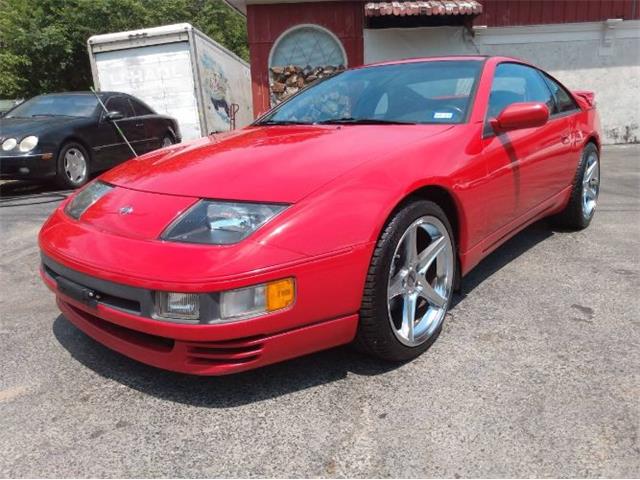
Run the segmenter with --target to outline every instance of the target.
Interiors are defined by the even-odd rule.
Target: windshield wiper
[[[416,125],[416,122],[407,122],[392,120],[381,119],[365,118],[360,118],[344,117],[342,118],[330,119],[317,122],[315,124],[352,124],[371,125],[384,124],[407,125]]]
[[[270,120],[266,120],[259,122],[258,122],[253,125],[310,125],[310,123],[306,122],[295,121],[289,120],[274,120],[268,119]]]

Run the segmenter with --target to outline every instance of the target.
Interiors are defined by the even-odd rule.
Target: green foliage
[[[93,35],[185,22],[189,23],[246,60],[248,55],[245,19],[230,8],[221,0],[0,0],[0,87],[0,98],[29,97],[37,94],[58,91],[85,90],[92,84],[92,80],[86,41]]]

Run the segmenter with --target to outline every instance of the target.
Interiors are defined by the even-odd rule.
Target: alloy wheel
[[[404,233],[395,249],[389,276],[387,292],[387,306],[392,329],[397,339],[406,346],[415,347],[425,342],[442,324],[452,295],[454,271],[454,259],[452,243],[448,231],[442,222],[433,216],[424,216],[413,222]]]
[[[77,184],[83,181],[87,173],[87,164],[85,156],[79,149],[72,147],[67,150],[64,157],[64,168],[66,176],[72,183]]]
[[[582,193],[583,213],[586,219],[589,219],[592,215],[596,207],[599,193],[600,179],[599,161],[597,153],[591,151],[588,155],[586,162],[582,184]]]

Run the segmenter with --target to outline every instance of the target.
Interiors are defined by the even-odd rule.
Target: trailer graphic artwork
[[[225,131],[229,129],[231,112],[230,110],[229,91],[229,82],[223,70],[222,66],[205,52],[199,55],[200,64],[203,70],[202,74],[205,93],[207,97],[207,102],[206,113],[209,121],[208,124],[214,126],[215,130],[220,131]]]

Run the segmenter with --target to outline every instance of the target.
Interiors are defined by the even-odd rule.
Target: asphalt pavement
[[[640,145],[605,147],[602,164],[602,187],[599,207],[590,229],[580,232],[554,231],[545,221],[531,226],[489,257],[465,279],[463,295],[459,295],[438,341],[420,358],[402,365],[383,364],[343,347],[235,376],[203,378],[163,372],[128,359],[89,339],[59,314],[52,295],[38,277],[39,256],[36,239],[40,225],[67,193],[13,181],[0,186],[0,477],[110,477],[183,476],[388,477],[639,477],[640,465]]]

